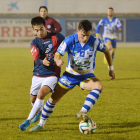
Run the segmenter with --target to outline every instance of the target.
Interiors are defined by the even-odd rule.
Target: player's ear
[[[77,30],[77,34],[79,32],[78,28]]]

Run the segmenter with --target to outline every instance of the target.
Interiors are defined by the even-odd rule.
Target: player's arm
[[[59,53],[55,53],[54,60],[57,66],[59,66],[59,67],[64,64],[63,60],[61,59],[61,55]]]
[[[96,37],[99,38],[99,36],[100,28],[102,24],[102,20],[100,20],[96,27]]]
[[[110,79],[115,79],[114,67],[113,66],[112,62],[112,58],[109,51],[107,47],[106,48],[104,51],[105,56],[107,60],[109,67],[109,74],[112,78]]]
[[[113,66],[112,62],[112,58],[108,49],[105,45],[100,39],[96,39],[95,44],[96,46],[97,44],[97,50],[103,52],[105,55],[108,62],[109,68],[109,74],[112,78],[110,79],[115,79],[115,75]]]
[[[122,25],[119,19],[117,17],[117,28],[119,29],[120,33],[123,29]]]
[[[44,58],[44,60],[40,59],[40,54],[39,50],[36,46],[36,45],[31,44],[30,51],[31,49],[31,53],[33,57],[34,61],[37,65],[42,65],[49,66],[50,64],[50,62],[46,59],[48,58]]]
[[[65,56],[64,55],[67,51],[68,47],[66,46],[68,46],[66,42],[67,42],[67,38],[65,39],[64,40],[60,45],[57,50],[54,57],[54,60],[57,66],[59,66],[59,67],[64,64],[64,63],[61,58],[61,56]]]
[[[57,20],[52,19],[52,23],[54,27],[53,33],[58,33],[62,31],[61,25],[56,21]]]

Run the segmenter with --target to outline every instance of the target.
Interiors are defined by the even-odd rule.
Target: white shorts
[[[45,85],[49,87],[52,91],[53,93],[54,91],[54,89],[57,83],[58,78],[54,76],[49,77],[45,77],[45,78],[33,76],[32,79],[32,84],[30,90],[30,94],[36,96],[37,96],[38,93],[41,87]]]

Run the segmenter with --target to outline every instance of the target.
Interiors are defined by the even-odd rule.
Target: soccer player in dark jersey
[[[49,32],[53,33],[57,33],[61,32],[62,29],[60,24],[54,19],[50,17],[48,17],[48,10],[46,6],[40,6],[39,11],[40,16],[44,19],[45,19],[46,27]]]
[[[31,20],[31,23],[34,31],[37,33],[37,37],[35,37],[31,43],[30,47],[31,53],[33,57],[34,61],[34,68],[33,72],[32,83],[30,91],[30,99],[33,106],[33,107],[27,119],[23,123],[19,125],[19,128],[24,131],[29,126],[31,122],[36,122],[39,118],[42,107],[44,103],[44,97],[50,93],[51,92],[53,92],[55,86],[59,77],[60,77],[60,68],[55,64],[54,59],[54,55],[58,47],[64,39],[64,37],[62,34],[58,33],[59,34],[50,33],[48,34],[45,24],[45,20],[41,17],[36,17]]]

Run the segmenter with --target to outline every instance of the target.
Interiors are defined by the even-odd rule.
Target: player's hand
[[[114,70],[110,70],[109,73],[109,74],[112,78],[110,79],[113,80],[115,79],[115,75]]]
[[[64,64],[64,62],[60,59],[56,61],[56,65],[60,67],[60,66]]]
[[[50,62],[49,62],[47,57],[45,57],[43,61],[43,65],[48,66],[50,66]]]
[[[119,28],[120,33],[122,30],[122,28]]]

